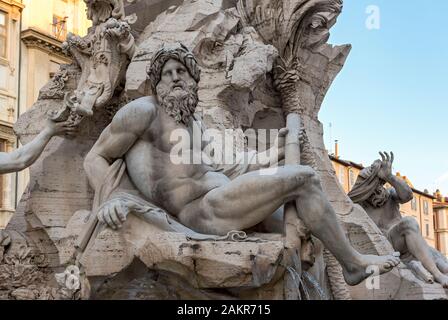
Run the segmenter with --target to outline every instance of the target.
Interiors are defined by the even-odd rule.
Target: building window
[[[424,214],[427,215],[429,214],[429,206],[427,201],[426,200],[423,202],[423,206]]]
[[[7,66],[1,65],[0,66],[0,88],[6,90],[7,90],[8,84],[8,79],[9,71]]]
[[[411,208],[413,211],[417,211],[417,201],[415,195],[414,197],[411,201]]]
[[[339,181],[343,186],[345,182],[344,177],[345,172],[344,171],[344,167],[340,166],[342,167],[339,167]]]
[[[66,20],[68,17],[63,18],[56,15],[53,15],[52,31],[53,35],[54,36],[60,40],[65,40],[67,33],[67,25]]]
[[[0,11],[0,57],[6,58],[7,56],[7,14],[4,12]]]
[[[429,237],[430,236],[430,232],[429,223],[427,223],[425,224],[426,230],[426,237]]]
[[[355,173],[351,168],[349,171],[349,179],[350,189],[355,185],[356,181],[356,177]]]

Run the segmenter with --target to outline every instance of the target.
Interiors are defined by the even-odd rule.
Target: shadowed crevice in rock
[[[223,1],[140,1],[127,6],[127,14],[136,13],[139,18],[134,31],[139,34],[138,47],[124,77],[126,94],[133,99],[151,94],[147,80],[147,69],[152,55],[165,43],[182,42],[196,55],[202,71],[199,93],[199,110],[208,128],[233,129],[237,150],[246,148],[242,128],[279,129],[285,125],[282,98],[274,70],[279,49],[258,37],[254,29],[242,23],[234,0]],[[278,280],[285,271],[276,269],[284,248],[282,240],[272,240],[267,244],[213,243],[193,243],[182,234],[161,232],[131,216],[120,233],[110,230],[102,231],[93,242],[83,261],[92,284],[94,299],[193,299],[250,298],[284,299],[282,282]],[[113,99],[113,111],[101,110],[85,121],[77,138],[72,141],[56,139],[51,142],[42,156],[32,167],[30,184],[9,227],[30,234],[33,241],[42,242],[41,251],[56,261],[67,262],[72,253],[73,245],[88,210],[92,208],[93,192],[89,185],[83,166],[85,156],[110,121],[120,92]],[[363,210],[348,199],[338,182],[323,142],[323,128],[317,117],[321,104],[332,82],[341,70],[352,47],[322,44],[318,46],[305,46],[300,52],[300,79],[290,92],[297,103],[310,146],[309,156],[314,168],[319,174],[323,189],[344,227],[353,246],[361,252],[381,255],[392,252],[391,246]],[[419,282],[408,270],[399,268],[381,278],[386,285],[378,290],[367,290],[364,283],[353,288],[343,287],[346,283],[340,283],[341,298],[368,299],[440,298],[446,296],[439,288]],[[54,83],[50,83],[42,91],[39,99],[30,111],[20,117],[15,129],[22,142],[27,142],[40,130],[46,111],[57,109],[62,103],[62,93],[76,88],[81,70],[72,70],[68,81],[53,96]],[[329,291],[328,277],[318,271],[325,270],[326,262],[323,258],[316,261],[314,275],[323,289]],[[341,272],[333,260],[332,272]],[[267,5],[274,1],[260,0],[255,2]]]

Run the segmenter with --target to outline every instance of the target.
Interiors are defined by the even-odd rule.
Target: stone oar
[[[296,84],[300,79],[299,72],[294,64],[289,68],[284,68],[287,64],[280,59],[275,76],[275,86],[281,96],[283,110],[286,117],[286,125],[288,132],[285,141],[285,165],[299,165],[301,160],[300,143],[301,120],[300,113],[300,103],[298,94]],[[296,300],[300,298],[300,293],[299,291],[302,271],[300,254],[301,250],[301,241],[300,232],[303,228],[303,224],[298,217],[296,205],[293,201],[284,205],[284,239],[285,257],[283,262],[287,270],[284,279],[284,293],[285,299],[292,300]]]
[[[300,277],[302,272],[300,255],[301,243],[301,239],[298,232],[301,223],[298,217],[296,205],[293,201],[284,205],[284,246],[286,255],[286,265],[293,267],[298,276]],[[285,165],[296,165],[300,164],[300,141],[301,119],[298,113],[291,113],[287,115],[286,126],[289,131],[286,137],[285,146]],[[299,295],[299,287],[300,279],[295,279],[295,276],[287,272],[285,278],[285,299],[298,299]]]

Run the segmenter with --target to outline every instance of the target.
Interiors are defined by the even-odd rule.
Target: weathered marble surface
[[[96,238],[86,252],[81,261],[89,277],[104,277],[118,273],[124,270],[133,263],[136,258],[145,264],[148,268],[173,273],[186,280],[193,287],[205,289],[218,288],[258,287],[269,283],[273,278],[282,255],[283,246],[281,235],[269,234],[265,240],[239,242],[231,241],[204,241],[190,240],[183,234],[163,231],[131,214],[121,230],[117,231],[105,228]],[[87,211],[78,211],[73,218],[67,228],[65,251],[62,258],[63,263],[72,256],[70,239],[76,239],[83,226],[84,218],[90,213]]]
[[[139,21],[139,26],[147,25],[137,40],[138,47],[126,74],[126,94],[133,99],[151,93],[146,79],[146,70],[149,58],[162,42],[181,41],[198,55],[202,70],[199,106],[207,126],[218,128],[233,128],[241,150],[244,146],[242,130],[249,127],[258,128],[280,128],[285,126],[280,96],[274,88],[272,69],[277,52],[273,46],[264,43],[252,30],[242,27],[234,1],[171,1],[178,5],[160,13],[152,23]],[[84,157],[110,119],[110,114],[105,110],[84,121],[79,136],[73,140],[53,139],[44,154],[31,169],[31,181],[8,228],[25,233],[50,260],[50,266],[58,266],[68,258],[67,244],[74,239],[70,236],[67,224],[76,212],[80,215],[91,208],[93,194],[88,184],[82,165]],[[324,44],[317,50],[303,50],[304,72],[308,80],[298,82],[297,86],[304,109],[303,121],[313,149],[312,159],[315,169],[319,172],[324,189],[346,230],[351,242],[361,253],[384,254],[392,252],[392,248],[361,207],[353,205],[338,183],[323,142],[323,129],[318,117],[320,106],[330,85],[343,66],[350,52],[351,46],[333,46]],[[448,298],[440,286],[426,284],[418,280],[407,269],[399,269],[382,276],[380,281],[387,285],[379,290],[367,290],[364,284],[347,289],[353,299],[431,299]],[[179,274],[194,267],[193,258],[201,257],[199,273],[193,281],[205,287],[216,285],[216,281],[207,277],[207,270],[213,270],[213,263],[203,253],[212,252],[213,244],[203,244],[200,254],[189,247],[184,258],[177,256],[179,248],[185,242],[181,235],[175,235],[169,248],[173,253],[166,264],[157,260],[156,249],[150,246],[146,252],[141,245],[135,246],[132,252],[148,265],[155,264],[166,270],[174,269]],[[117,242],[108,248],[115,239],[129,243],[133,241],[129,235],[125,236],[106,230],[100,236],[93,247],[114,259],[100,265],[91,257],[85,259],[90,265],[87,271],[94,275],[102,276],[111,271],[125,268],[131,264],[131,252],[123,251]],[[40,130],[40,121],[47,110],[59,108],[62,102],[61,95],[49,100],[48,95],[42,95],[33,108],[19,119],[15,129],[24,144]],[[225,269],[219,274],[224,281],[250,285],[255,280],[244,276],[233,279]],[[247,261],[237,260],[221,260],[223,264],[239,270],[249,271],[251,264]],[[268,261],[273,261],[279,255],[274,241],[270,246]],[[77,83],[71,78],[61,90],[67,91],[76,89]],[[244,248],[248,251],[259,249],[255,246]],[[260,293],[253,295],[248,293],[247,297],[260,297]],[[276,290],[272,289],[270,297],[275,297]],[[148,13],[136,12],[144,17]],[[139,239],[145,244],[148,239]],[[157,1],[152,1],[157,9]],[[143,227],[136,223],[135,228]]]

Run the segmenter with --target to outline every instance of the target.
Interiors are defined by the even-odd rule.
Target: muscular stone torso
[[[170,141],[171,132],[176,129],[188,130],[192,133],[192,124],[188,128],[182,124],[178,124],[158,106],[155,119],[148,125],[148,129],[138,139],[126,154],[125,159],[129,176],[132,181],[139,191],[145,196],[147,200],[161,207],[173,215],[178,215],[183,208],[193,201],[202,197],[211,190],[230,181],[226,176],[218,172],[214,172],[212,168],[203,164],[174,164],[170,157],[171,149],[179,141]]]

